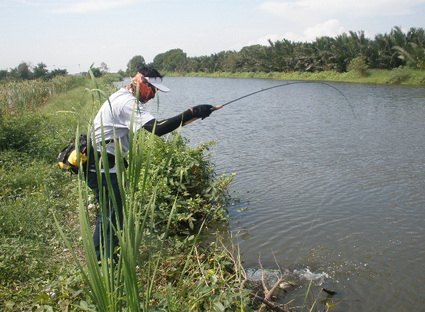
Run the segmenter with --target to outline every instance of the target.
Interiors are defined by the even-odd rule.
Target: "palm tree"
[[[400,58],[407,61],[407,65],[408,65],[414,68],[422,70],[425,70],[425,48],[413,42],[410,42],[405,45],[405,47],[395,46],[394,49],[399,52],[399,58]]]

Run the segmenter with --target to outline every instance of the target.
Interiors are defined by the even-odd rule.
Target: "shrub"
[[[160,229],[167,222],[171,207],[175,206],[176,212],[172,218],[170,231],[174,233],[187,234],[196,229],[196,225],[207,218],[219,221],[227,218],[227,212],[224,207],[228,199],[226,191],[227,186],[232,180],[232,176],[215,177],[213,164],[209,160],[208,151],[212,143],[200,145],[197,149],[186,146],[187,140],[178,134],[172,134],[166,139],[154,136],[154,144],[148,149],[144,149],[139,157],[150,160],[147,185],[143,188],[143,192],[138,194],[140,201],[144,198],[150,198],[154,191],[156,196],[156,222]]]
[[[32,112],[26,112],[22,112],[6,116],[0,119],[0,151],[15,151],[31,155],[33,159],[40,158],[54,161],[63,144],[63,139],[64,135],[67,142],[72,136],[74,131],[58,125],[51,115],[43,114],[36,114]]]
[[[386,82],[389,84],[400,84],[409,79],[410,75],[410,71],[407,69],[400,67],[392,70],[391,69],[391,74],[389,78]]]
[[[368,69],[369,68],[366,62],[366,58],[363,56],[358,56],[351,60],[347,68],[348,71],[354,71],[358,73],[361,77],[364,77],[366,74],[366,72]]]

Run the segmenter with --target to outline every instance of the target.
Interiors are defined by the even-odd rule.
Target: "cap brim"
[[[170,90],[169,88],[165,86],[162,82],[162,79],[158,77],[145,77],[148,82],[159,90],[163,92],[169,92]]]

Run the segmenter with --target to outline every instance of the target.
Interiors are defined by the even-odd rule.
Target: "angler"
[[[159,136],[163,135],[200,118],[204,119],[221,106],[203,105],[195,106],[173,117],[159,121],[147,111],[144,104],[154,98],[158,90],[164,92],[171,90],[162,83],[162,76],[155,68],[145,67],[140,69],[138,74],[131,80],[130,84],[112,94],[99,110],[95,118],[92,133],[93,144],[100,153],[105,146],[108,157],[108,168],[109,176],[106,176],[104,168],[100,172],[93,167],[87,171],[87,185],[95,192],[96,200],[100,202],[101,194],[103,190],[103,201],[107,205],[101,209],[97,217],[96,226],[93,237],[96,253],[99,261],[103,252],[109,258],[118,259],[115,251],[118,246],[118,238],[114,229],[120,230],[123,226],[123,220],[122,201],[115,163],[116,158],[115,146],[121,145],[123,156],[130,150],[130,131],[136,131],[142,128]],[[109,178],[113,195],[109,193],[107,179]],[[104,250],[100,247],[104,245]]]

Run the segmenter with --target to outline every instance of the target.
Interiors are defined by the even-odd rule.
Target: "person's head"
[[[131,81],[127,88],[132,91],[135,96],[143,103],[147,103],[150,99],[154,98],[157,91],[158,90],[165,92],[167,92],[171,90],[162,84],[162,75],[155,69],[151,67],[146,66],[140,68],[138,73]]]
[[[163,77],[155,68],[148,66],[143,66],[138,68],[138,72],[144,76],[145,77],[158,78],[162,79]]]

